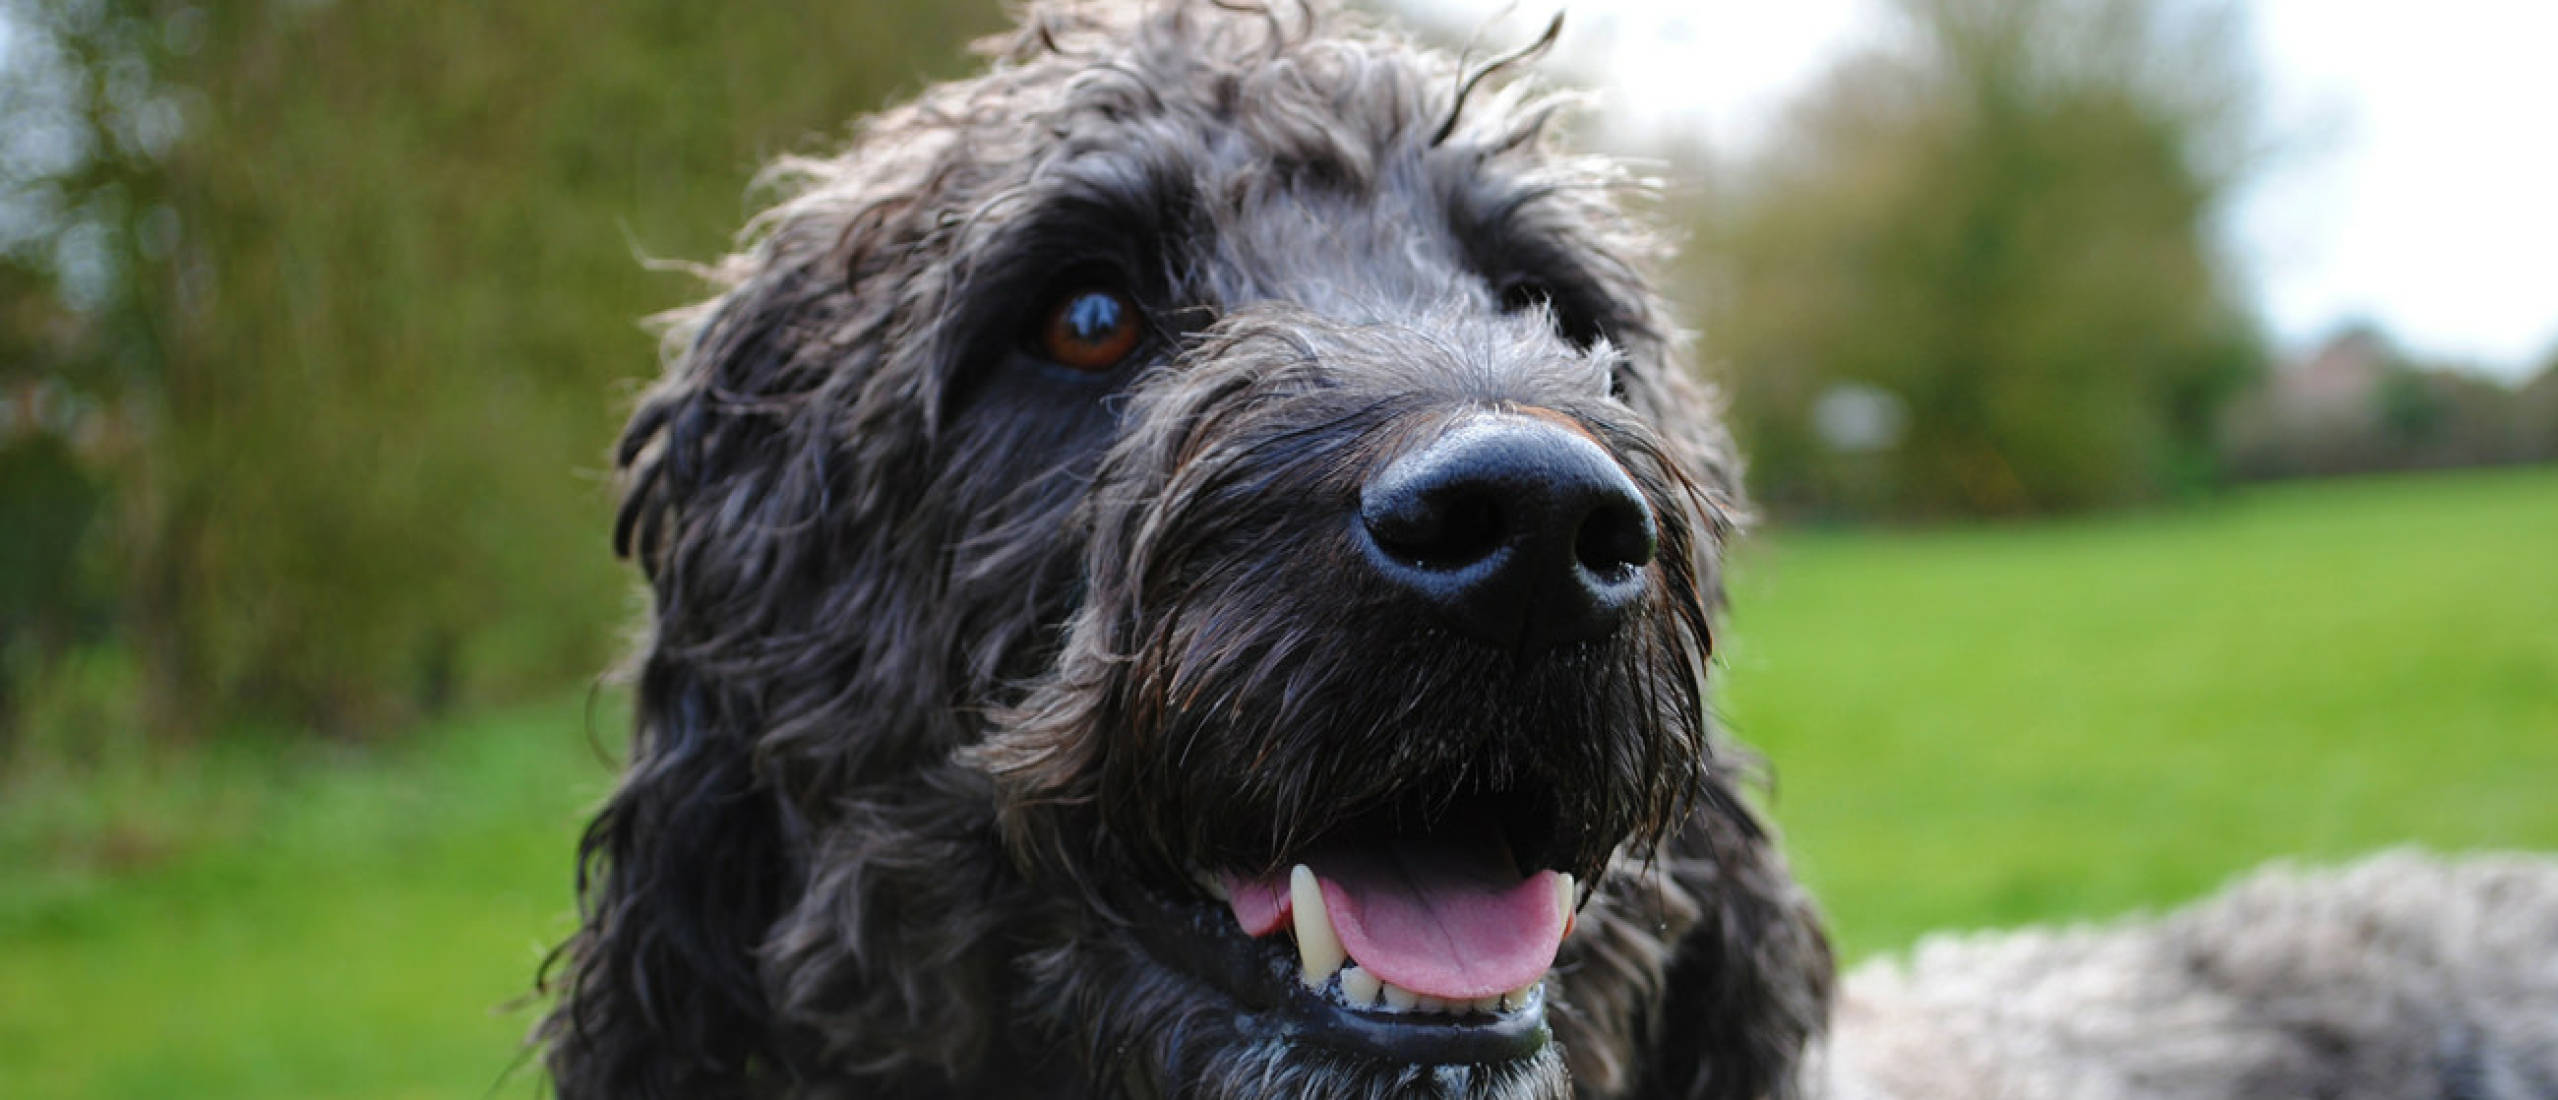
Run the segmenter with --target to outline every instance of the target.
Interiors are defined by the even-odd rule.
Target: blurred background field
[[[2336,861],[2388,845],[2558,849],[2558,586],[2513,584],[2544,569],[2558,537],[2558,469],[2417,475],[2251,491],[2178,512],[1924,533],[1798,532],[1760,540],[1743,559],[1724,664],[1726,713],[1775,763],[1774,809],[1849,958],[1901,947],[1928,930],[2109,917],[2186,899],[2270,857]],[[609,745],[622,717],[609,695],[564,697],[426,724],[394,744],[340,751],[259,737],[126,760],[84,780],[22,775],[0,817],[0,1093],[33,1097],[468,1097],[533,1093],[530,1071],[510,1073],[532,1016],[521,1000],[546,947],[566,933],[570,839],[609,775],[580,730]]]
[[[532,1017],[520,1009],[544,952],[571,930],[566,859],[583,810],[603,794],[609,774],[578,730],[610,728],[620,715],[569,697],[421,726],[396,745],[345,752],[248,736],[124,763],[89,777],[21,776],[0,816],[0,935],[8,978],[0,987],[0,1092],[13,1097],[466,1097],[531,1094],[531,1074],[502,1089]]]
[[[2558,545],[2558,469],[2412,475],[2251,490],[2196,508],[2024,526],[1887,534],[1858,531],[1777,534],[1744,554],[1723,681],[1727,718],[1776,765],[1775,813],[1851,957],[1899,946],[1925,930],[2099,917],[2194,896],[2238,871],[2275,856],[2332,862],[2398,842],[2443,848],[2558,848],[2558,589],[2549,579],[2551,548]]]
[[[614,689],[592,687],[638,617],[632,576],[606,552],[608,443],[655,353],[641,318],[699,293],[675,262],[714,258],[753,209],[757,165],[839,141],[844,120],[969,64],[959,44],[1002,23],[992,3],[372,5],[282,0],[0,0],[0,1096],[452,1097],[532,1092],[530,1073],[509,1074],[541,954],[569,930],[575,830],[609,781],[624,722]],[[1882,32],[1816,70],[1741,143],[1662,119],[1584,118],[1581,139],[1637,155],[1671,181],[1649,204],[1687,243],[1666,277],[1702,330],[1704,371],[1726,392],[1767,521],[1740,558],[1720,687],[1731,726],[1773,761],[1772,805],[1851,957],[1898,948],[1926,929],[2100,917],[2179,901],[2269,857],[2338,859],[2390,844],[2558,849],[2558,358],[2558,346],[2491,363],[2361,317],[2306,335],[2275,326],[2231,234],[2232,207],[2280,156],[2246,28],[2286,0],[1857,0]],[[1478,19],[1444,0],[1412,14],[1456,44]],[[1574,6],[1599,43],[1632,41],[1607,5]],[[1558,79],[1613,70],[1567,37]],[[2558,291],[2543,286],[2541,321],[2558,341]]]

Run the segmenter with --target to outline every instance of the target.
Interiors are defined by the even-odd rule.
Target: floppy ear
[[[551,1072],[563,1098],[741,1096],[750,1077],[776,1069],[771,1010],[757,974],[755,955],[800,873],[785,839],[784,809],[757,765],[764,675],[744,654],[771,627],[771,601],[793,595],[770,571],[779,563],[775,520],[788,515],[808,524],[823,505],[823,487],[791,453],[809,442],[794,413],[822,383],[808,365],[792,363],[793,303],[809,301],[782,270],[743,283],[711,308],[634,416],[617,455],[627,486],[615,532],[616,551],[639,562],[651,585],[654,617],[637,667],[635,723],[627,772],[580,842],[579,883],[584,927],[561,951],[560,1002],[542,1028]]]
[[[770,1017],[752,959],[792,875],[771,799],[757,790],[735,713],[687,669],[653,655],[642,672],[631,768],[610,801],[589,826],[581,843],[579,883],[585,926],[566,948],[562,1000],[544,1026],[550,1072],[563,1098],[742,1097],[751,1071],[772,1061]]]
[[[935,543],[899,526],[927,485],[905,473],[922,467],[928,434],[894,420],[930,400],[902,390],[930,372],[897,370],[895,318],[934,315],[939,305],[908,276],[930,225],[914,200],[927,167],[893,155],[790,164],[798,192],[759,220],[756,242],[719,269],[724,295],[673,319],[668,371],[642,400],[616,452],[625,488],[613,542],[649,579],[653,619],[638,662],[635,725],[627,773],[581,842],[580,887],[585,926],[557,957],[559,1003],[541,1028],[557,1088],[568,1099],[742,1096],[751,1082],[789,1078],[815,1038],[800,1023],[809,984],[772,976],[775,954],[812,966],[870,953],[824,948],[859,930],[817,927],[831,895],[808,882],[809,851],[842,841],[844,806],[875,790],[909,789],[952,738],[938,640],[909,636],[931,606]],[[824,988],[832,997],[873,977],[867,971]]]
[[[1691,851],[1701,844],[1712,856],[1676,859],[1668,870],[1681,890],[1700,905],[1701,917],[1674,946],[1658,1015],[1648,1023],[1649,1062],[1635,1095],[1653,1100],[1787,1100],[1802,1095],[1800,1063],[1826,1023],[1835,965],[1815,907],[1785,867],[1771,839],[1727,788],[1710,783],[1708,803],[1679,845]]]
[[[1713,754],[1721,763],[1703,787],[1696,815],[1675,842],[1664,870],[1700,915],[1672,946],[1658,1008],[1641,1023],[1648,1053],[1635,1096],[1653,1100],[1789,1100],[1802,1094],[1801,1062],[1827,1022],[1835,964],[1816,905],[1789,872],[1775,840],[1732,782],[1758,768],[1747,749],[1717,736]],[[1701,583],[1718,608],[1723,602],[1721,567],[1725,544],[1750,518],[1742,484],[1742,463],[1712,391],[1673,352],[1656,346],[1660,365],[1627,378],[1627,399],[1655,422],[1692,484],[1701,527],[1713,536],[1697,542]]]

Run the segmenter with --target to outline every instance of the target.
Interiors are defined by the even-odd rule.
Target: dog
[[[588,1098],[1363,1098],[1785,1100],[1792,1097],[2556,1096],[2558,877],[2543,864],[2434,881],[2434,864],[2271,892],[2309,902],[2250,909],[2246,890],[2201,916],[2072,937],[2005,937],[1860,972],[1829,1039],[1834,968],[1819,916],[1748,797],[1754,761],[1715,729],[1704,684],[1716,646],[1723,549],[1746,517],[1737,455],[1648,276],[1661,240],[1620,208],[1638,180],[1560,151],[1548,131],[1559,105],[1505,75],[1551,40],[1478,64],[1415,47],[1351,14],[1205,0],[1044,2],[990,48],[990,69],[876,116],[840,155],[784,163],[785,197],[713,273],[717,296],[671,320],[666,373],[641,400],[616,453],[624,490],[613,541],[650,584],[630,765],[580,844],[581,928],[547,969],[556,1004],[537,1032],[558,1094]],[[2541,918],[2495,943],[2544,960],[2507,983],[2437,963],[2465,925],[2405,899],[2428,894]],[[2300,998],[2375,988],[2390,969],[2450,976],[2387,1011],[2310,1013]],[[2280,946],[2323,928],[2364,971]]]
[[[1743,795],[1750,762],[1715,736],[1705,692],[1724,543],[1741,517],[1738,461],[1645,274],[1658,241],[1618,208],[1631,182],[1606,163],[1558,154],[1547,132],[1558,105],[1501,78],[1516,57],[1463,65],[1341,13],[1198,3],[1040,3],[978,75],[875,117],[841,156],[785,165],[792,195],[762,217],[715,300],[674,322],[668,373],[642,400],[617,453],[626,484],[614,542],[649,579],[654,618],[635,667],[637,721],[628,772],[583,839],[584,926],[561,956],[547,1067],[565,1097],[1779,1097],[1825,1013],[1832,965],[1816,912]]]
[[[2094,1100],[2550,1100],[2558,1097],[2558,863],[2543,855],[2481,853],[2450,859],[2404,848],[2334,870],[2278,864],[2256,870],[2212,897],[2167,915],[2099,926],[1930,936],[1907,957],[1868,962],[1847,977],[1815,1076],[1819,1093],[1837,1100],[1928,1100],[1945,1097]]]

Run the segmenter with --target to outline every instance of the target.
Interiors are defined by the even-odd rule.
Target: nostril
[[[1376,544],[1399,561],[1424,570],[1447,571],[1462,569],[1495,553],[1506,539],[1505,526],[1498,501],[1475,485],[1459,485],[1437,489],[1384,495],[1363,510],[1363,520]]]
[[[1657,551],[1657,533],[1648,510],[1632,497],[1612,497],[1593,508],[1584,518],[1575,536],[1574,553],[1580,566],[1606,584],[1624,580],[1652,561]]]
[[[1465,421],[1380,469],[1360,490],[1356,523],[1377,578],[1476,638],[1507,648],[1533,649],[1604,636],[1614,630],[1647,589],[1645,569],[1657,556],[1655,519],[1628,473],[1589,435],[1531,417],[1497,415]]]

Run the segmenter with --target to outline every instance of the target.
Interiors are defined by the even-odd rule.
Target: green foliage
[[[1911,0],[1904,46],[1848,62],[1802,107],[1773,151],[1739,169],[1730,192],[1717,196],[1696,262],[1706,270],[1709,349],[1725,367],[1759,493],[1778,507],[1800,511],[1999,515],[2113,505],[2179,493],[2210,481],[2215,413],[2260,358],[2255,338],[2217,272],[2207,232],[2233,177],[2245,71],[2209,21],[2146,0]],[[1845,387],[1882,395],[1902,410],[1897,437],[1837,440],[1822,434],[1822,402]]]
[[[75,632],[88,602],[77,555],[100,504],[98,488],[65,441],[54,435],[30,434],[14,439],[0,438],[0,526],[12,534],[0,543],[0,659],[4,659],[10,640],[22,640],[39,645]],[[8,713],[4,695],[0,695],[0,717]],[[0,692],[4,692],[9,678],[0,675]]]
[[[160,349],[143,274],[164,255],[170,215],[157,201],[160,162],[177,134],[178,102],[150,75],[169,50],[161,30],[141,4],[97,0],[0,0],[0,746],[18,734],[27,700],[51,692],[44,680],[77,672],[60,667],[64,653],[102,638],[114,620],[114,577],[98,560],[112,552],[112,471],[135,453],[139,396],[147,392]]]
[[[608,448],[635,383],[655,373],[655,342],[638,318],[701,293],[688,277],[649,272],[648,257],[713,258],[749,212],[748,182],[761,164],[962,63],[954,44],[993,27],[993,4],[912,1],[784,7],[644,0],[608,6],[239,3],[194,8],[140,0],[79,4],[147,29],[155,81],[184,105],[184,136],[150,162],[123,164],[111,190],[157,230],[116,272],[121,313],[82,312],[91,330],[146,334],[120,397],[128,444],[94,456],[117,523],[101,548],[155,727],[189,729],[251,716],[336,733],[382,729],[456,700],[500,700],[602,668],[628,609],[629,577],[609,560]],[[79,312],[58,295],[7,326],[13,340]]]
[[[2251,490],[2185,513],[1914,535],[1776,532],[1743,556],[1719,680],[1730,721],[1772,759],[1788,847],[1831,913],[1851,958],[1904,945],[1923,930],[2103,916],[2178,902],[2267,857],[2340,859],[2383,844],[2557,848],[2558,587],[2537,583],[2558,533],[2558,470],[2532,470]],[[534,1017],[519,1004],[544,950],[570,931],[569,860],[580,818],[613,774],[580,732],[626,729],[617,699],[567,699],[435,725],[399,745],[337,746],[285,735],[48,763],[0,791],[0,1097],[513,1098],[535,1094],[529,1071],[504,1078]],[[121,674],[104,664],[86,674],[108,690]]]

